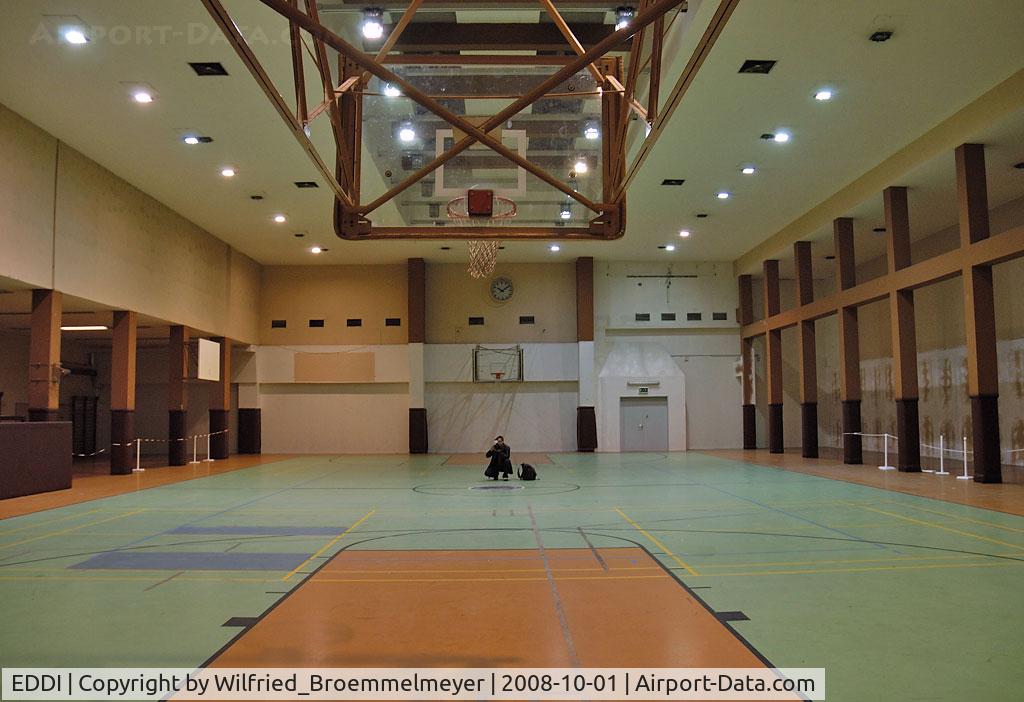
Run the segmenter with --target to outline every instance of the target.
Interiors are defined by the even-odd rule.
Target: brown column
[[[226,338],[216,338],[212,340],[220,344],[219,362],[220,370],[220,378],[211,389],[209,416],[210,448],[210,458],[218,460],[229,458],[230,437],[228,432],[231,406],[231,340]]]
[[[753,340],[749,338],[741,340],[742,396],[742,422],[743,449],[752,450],[757,448],[756,429],[756,409],[753,396]],[[752,279],[751,275],[742,275],[738,277],[739,295],[739,306],[737,314],[738,321],[741,326],[747,325],[753,322],[753,300]]]
[[[135,452],[133,444],[135,438],[134,423],[136,383],[137,313],[133,311],[115,311],[113,315],[113,330],[111,376],[111,440],[110,471],[112,475],[130,474],[134,466]]]
[[[783,416],[783,400],[781,328],[767,331],[766,338],[766,374],[768,390],[768,444],[770,453],[784,453]],[[764,260],[763,267],[764,306],[766,319],[779,313],[780,309],[779,260]]]
[[[963,286],[968,368],[968,392],[971,399],[974,470],[975,482],[1001,483],[1001,462],[998,405],[998,370],[992,266],[966,266],[963,272]],[[989,237],[988,205],[983,144],[963,144],[955,150],[961,246],[965,247]]]
[[[59,291],[36,289],[32,293],[31,332],[30,339],[28,413],[28,421],[57,421],[59,412],[60,362],[62,295]]]
[[[800,322],[798,329],[799,340],[800,390],[801,400],[802,456],[806,458],[817,458],[819,454],[818,441],[816,354],[815,324],[812,319]],[[796,276],[798,304],[802,306],[813,302],[813,268],[810,242],[802,241],[794,244],[794,259]]]
[[[859,434],[862,430],[861,415],[861,389],[858,320],[857,307],[842,307],[838,313],[840,382],[840,392],[842,407],[842,423],[844,464],[862,464],[862,440]],[[852,218],[836,218],[833,223],[837,278],[841,291],[856,286],[856,273]]]
[[[168,463],[172,466],[186,465],[186,452],[185,439],[187,423],[187,384],[189,331],[187,327],[174,325],[170,327],[169,344],[169,375],[168,396],[169,418],[168,445]]]
[[[594,261],[592,257],[579,257],[576,262],[577,339],[580,359],[579,378],[580,393],[577,411],[577,440],[578,452],[593,452],[597,447],[596,417],[591,377],[593,372],[594,313]],[[584,352],[585,345],[589,351]]]
[[[921,471],[918,399],[917,354],[913,289],[900,290],[894,289],[889,296],[889,303],[892,346],[894,389],[897,418],[897,466],[900,471],[917,472]],[[894,186],[885,189],[883,195],[887,242],[887,253],[889,274],[911,266],[910,230],[906,187]]]
[[[425,341],[426,293],[426,284],[425,261],[421,258],[412,258],[407,261],[408,305],[408,337],[410,360],[409,453],[414,454],[427,453],[429,448],[427,416],[425,407],[423,367],[423,345]]]

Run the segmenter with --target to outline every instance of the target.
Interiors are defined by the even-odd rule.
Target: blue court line
[[[872,542],[850,533],[830,527],[815,521],[757,501],[753,499],[741,496],[711,485],[706,485],[706,487],[730,496],[787,516],[841,535],[883,550],[890,550],[899,553],[895,548],[889,549],[885,546]]]
[[[308,558],[308,553],[250,553],[228,552],[153,552],[107,552],[69,567],[73,569],[93,570],[100,569],[110,570],[117,569],[135,570],[218,571],[258,570],[263,571],[289,571],[299,566]]]
[[[201,526],[183,525],[164,533],[173,534],[231,535],[276,536],[334,536],[347,528],[342,526],[317,527],[299,526],[290,527],[272,526]]]

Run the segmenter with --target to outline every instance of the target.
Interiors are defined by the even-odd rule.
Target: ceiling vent
[[[198,76],[227,76],[228,74],[226,70],[220,62],[190,62],[189,64]]]
[[[685,179],[679,179],[669,178],[663,180],[661,184],[664,186],[680,186],[685,183]]]
[[[777,62],[773,60],[755,60],[747,59],[741,66],[738,72],[742,74],[744,73],[757,74],[768,74]]]

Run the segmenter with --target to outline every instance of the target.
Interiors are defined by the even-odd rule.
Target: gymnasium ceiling
[[[565,243],[556,255],[542,242],[506,242],[499,261],[570,261],[582,254],[605,260],[735,260],[1024,67],[1024,18],[1018,0],[951,1],[891,0],[824,2],[817,0],[741,0],[689,91],[675,111],[629,191],[627,236],[616,242]],[[333,235],[331,191],[326,187],[298,189],[295,181],[319,181],[318,175],[198,0],[111,2],[107,0],[6,0],[0,30],[0,101],[262,264],[395,262],[419,255],[430,261],[465,261],[464,245],[441,242],[344,242]],[[523,36],[546,40],[552,29],[538,2],[427,2],[413,37],[458,36],[459,25],[490,21],[524,24]],[[224,0],[282,94],[291,99],[291,63],[285,21],[255,0]],[[1024,110],[1017,110],[973,136],[989,145],[990,197],[993,206],[1024,195],[1024,172],[1011,167],[1024,159]],[[953,222],[952,156],[930,159],[908,175],[916,236],[926,234]],[[663,80],[666,95],[710,20],[719,0],[690,0],[689,11],[677,19]],[[555,0],[569,21],[596,34],[611,30],[613,2]],[[355,43],[363,1],[321,0],[324,22]],[[61,17],[71,15],[106,34],[83,46],[48,41]],[[880,217],[880,196],[852,213],[868,231]],[[133,104],[126,84],[147,83],[158,97],[150,106]],[[228,77],[197,77],[188,62],[222,62]],[[746,58],[777,61],[770,75],[737,73]],[[324,154],[331,152],[326,119],[314,123],[312,138]],[[180,136],[190,130],[215,138],[211,144],[185,146]],[[783,128],[793,135],[786,145],[763,140],[759,135]],[[867,37],[878,28],[894,31],[890,41],[875,44]],[[813,92],[826,85],[835,92],[831,102],[815,102]],[[404,3],[376,2],[396,20]],[[218,175],[225,164],[239,169],[233,180]],[[759,168],[756,175],[742,176],[739,169],[750,162]],[[664,178],[686,179],[680,187],[661,186]],[[315,243],[330,249],[317,257],[307,251]],[[278,211],[289,217],[283,225],[271,221]],[[723,188],[733,196],[722,202],[714,194]],[[677,245],[673,254],[657,249],[668,242]],[[683,227],[693,232],[687,241],[677,237]],[[822,229],[811,238],[829,239]]]

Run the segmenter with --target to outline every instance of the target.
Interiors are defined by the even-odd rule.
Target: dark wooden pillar
[[[173,325],[170,327],[169,344],[169,371],[168,396],[169,418],[168,443],[168,463],[172,466],[186,465],[186,451],[185,440],[187,424],[187,378],[188,364],[187,359],[189,336],[189,329],[183,326]]]
[[[576,262],[577,339],[579,362],[579,398],[577,410],[577,440],[578,452],[593,452],[597,447],[596,416],[594,402],[593,374],[594,352],[594,261],[592,257],[579,257]]]
[[[963,287],[968,370],[968,392],[971,400],[974,470],[974,480],[978,482],[1001,483],[1001,461],[998,404],[998,366],[992,265],[979,266],[966,266],[963,272]],[[962,144],[955,151],[961,247],[964,247],[990,237],[984,147],[980,144]]]
[[[210,458],[218,460],[229,458],[230,437],[228,432],[231,406],[231,340],[226,338],[216,338],[212,340],[219,344],[220,376],[211,389],[209,414],[210,450]]]
[[[115,311],[113,315],[113,329],[110,400],[111,412],[111,438],[110,471],[112,475],[130,474],[135,464],[135,450],[133,444],[135,440],[134,422],[136,387],[137,321],[137,313],[133,311]]]
[[[862,438],[858,433],[862,431],[861,408],[861,391],[858,314],[856,306],[847,306],[838,310],[840,383],[840,392],[842,407],[843,459],[846,464],[862,464]],[[852,219],[844,217],[833,220],[833,226],[837,276],[840,291],[852,288],[856,285],[856,271]]]
[[[752,450],[757,448],[756,425],[756,406],[754,402],[753,340],[749,338],[741,338],[742,398],[742,429],[743,449]],[[753,298],[752,277],[748,275],[741,275],[738,280],[739,290],[739,305],[737,317],[741,327],[753,323]]]
[[[893,374],[897,421],[897,466],[900,471],[917,472],[921,471],[918,396],[916,329],[913,289],[893,289],[889,296],[889,304],[892,345]],[[911,249],[907,189],[901,186],[885,188],[883,195],[886,230],[888,268],[891,275],[911,265]]]
[[[801,412],[801,442],[802,456],[806,458],[817,458],[819,454],[818,437],[816,354],[815,321],[811,320],[803,320],[798,325],[799,345],[800,384]],[[794,243],[794,258],[796,277],[798,306],[811,304],[814,298],[813,285],[813,271],[811,242],[802,241]]]
[[[408,298],[407,305],[408,327],[408,346],[410,366],[409,452],[413,454],[426,454],[429,448],[427,416],[425,405],[424,357],[426,304],[426,282],[425,261],[421,258],[413,258],[407,260],[407,276]]]
[[[766,334],[766,375],[768,391],[768,445],[770,453],[784,453],[783,412],[783,395],[781,329],[769,329]],[[781,308],[779,269],[779,260],[764,260],[763,267],[764,306],[766,319],[778,314]]]
[[[32,302],[29,363],[28,416],[29,421],[58,421],[59,405],[61,336],[62,294],[54,290],[32,290]]]

